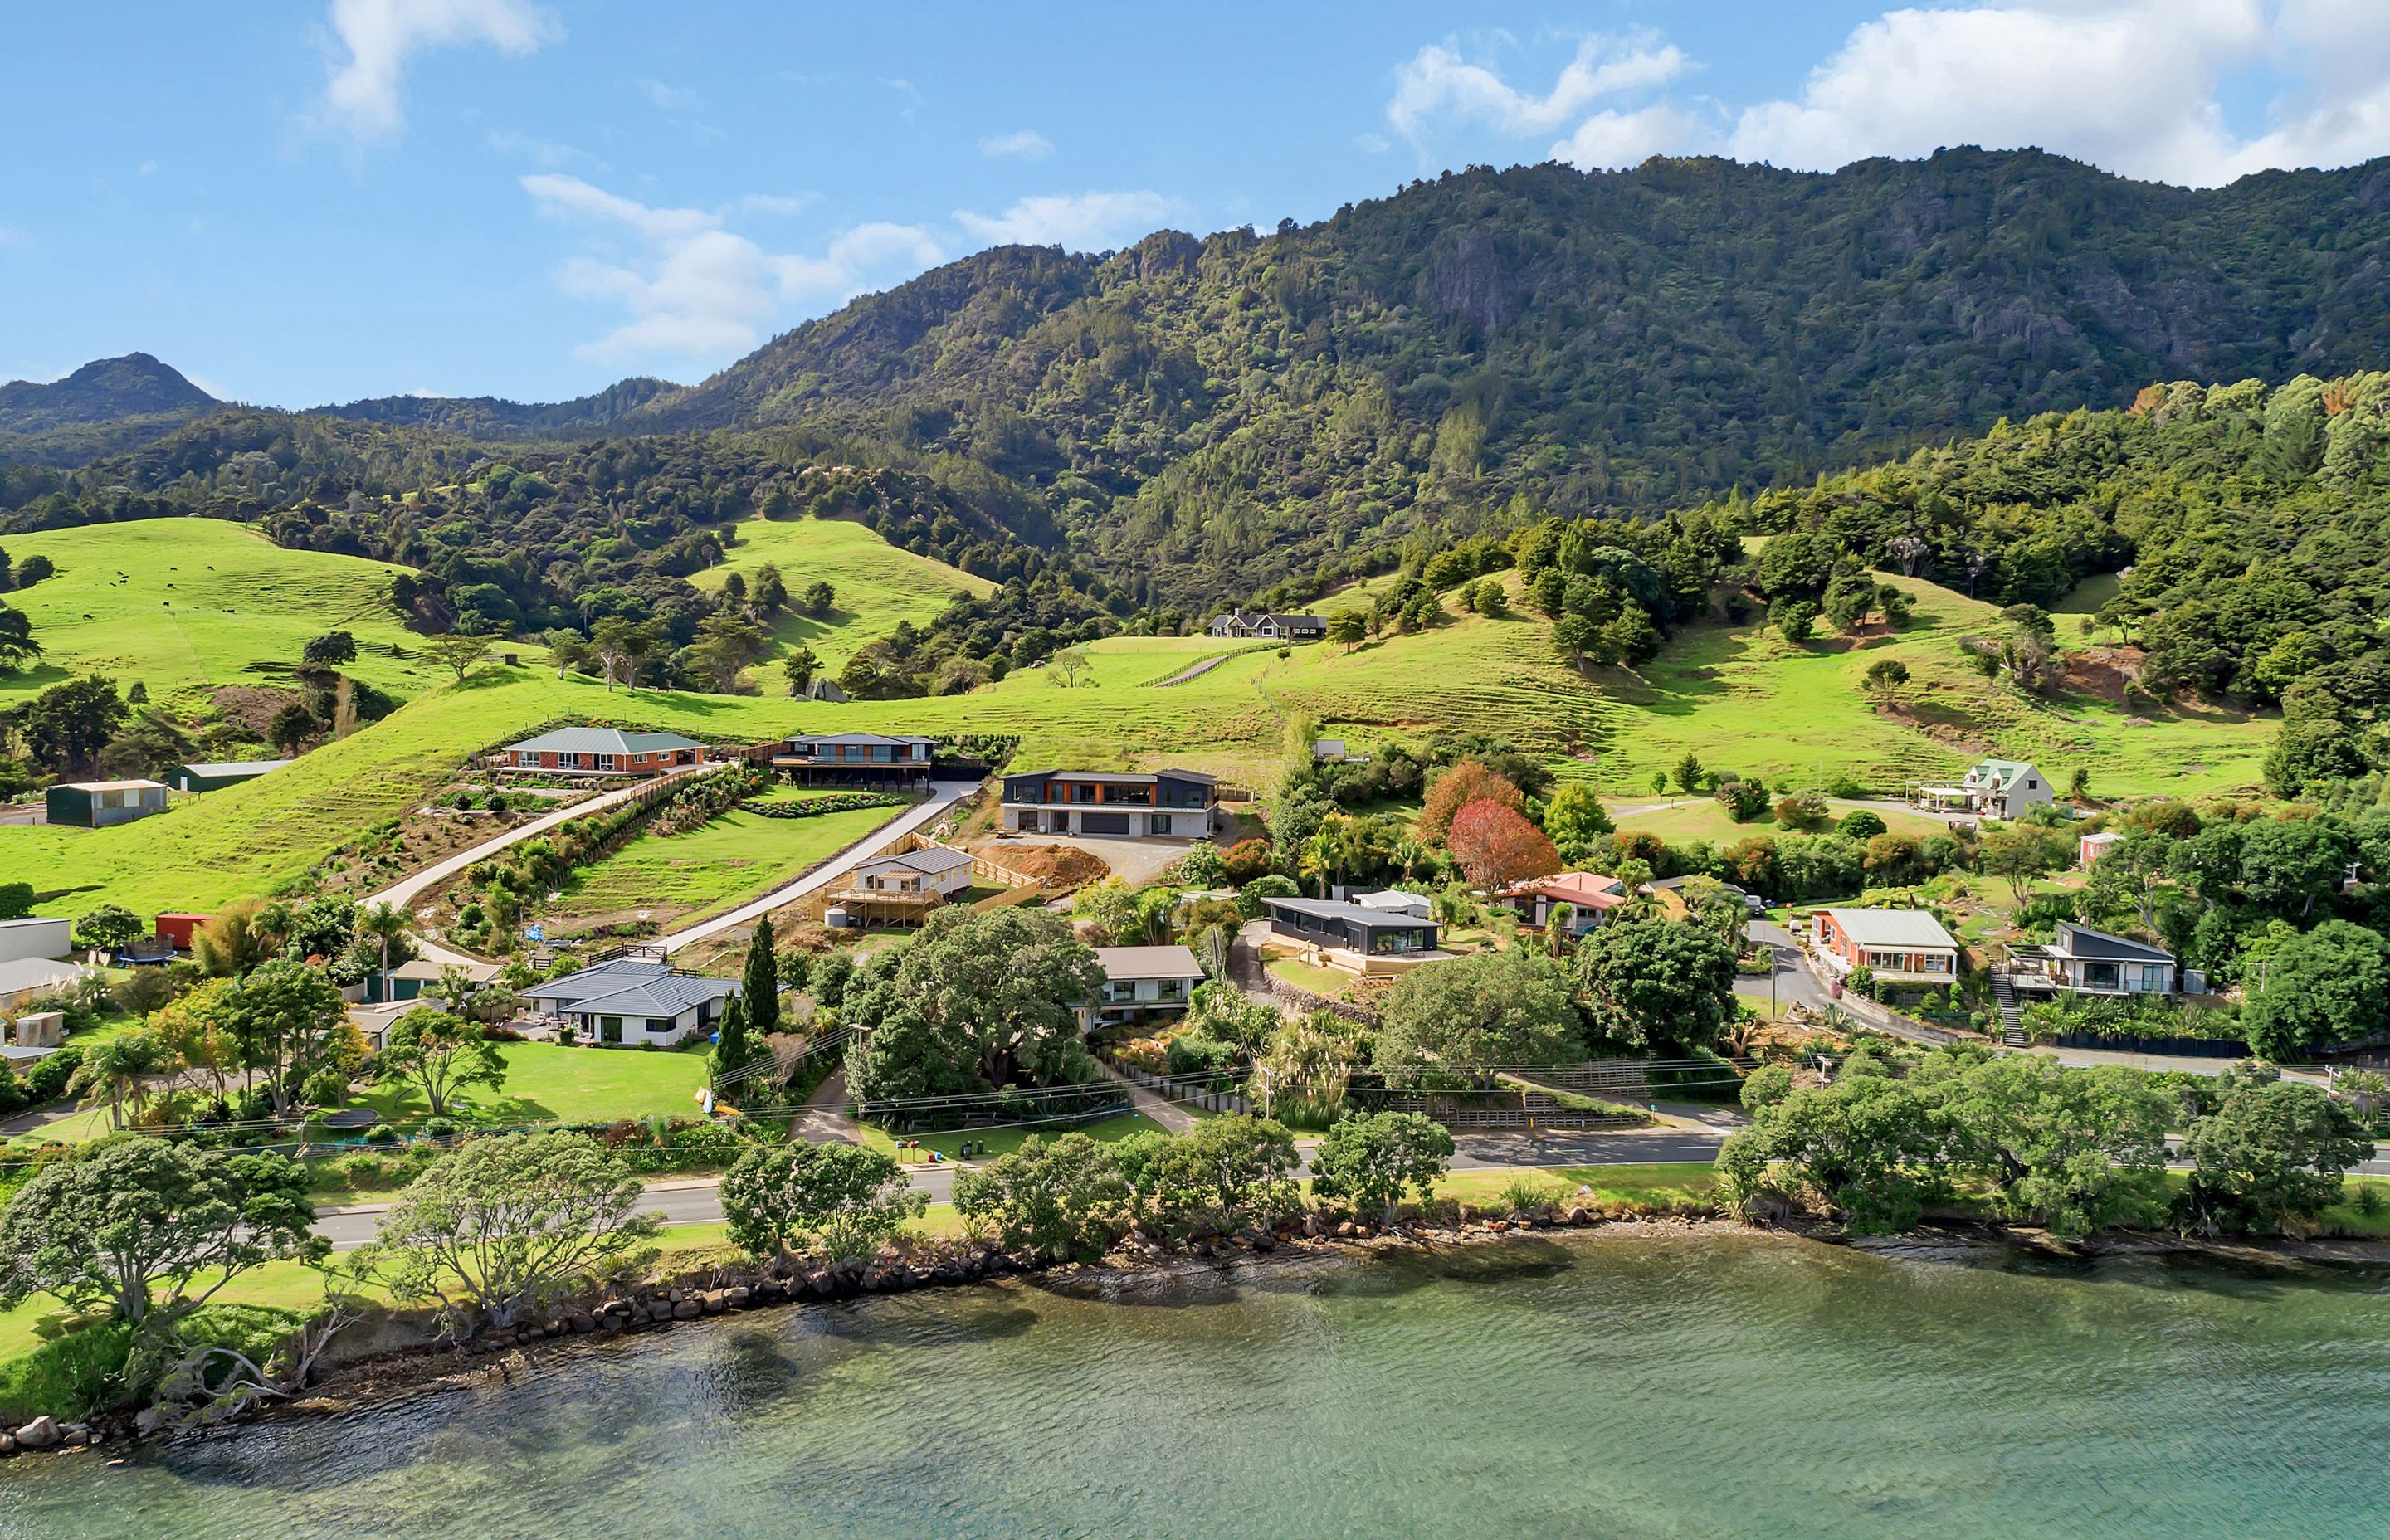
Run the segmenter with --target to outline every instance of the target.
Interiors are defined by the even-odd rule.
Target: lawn
[[[1690,749],[1713,766],[1808,785],[1849,774],[1877,791],[1896,791],[1906,779],[1945,776],[1988,751],[2034,761],[2062,782],[2078,765],[2088,769],[2100,794],[2200,794],[2255,784],[2276,722],[2229,711],[2190,708],[2137,713],[2094,694],[2065,691],[2046,699],[1982,678],[1958,656],[1960,637],[1998,629],[1995,609],[1921,580],[1878,574],[1912,596],[1916,618],[1898,634],[1868,635],[1856,643],[1831,634],[1796,647],[1765,626],[1691,628],[1638,676],[1621,675],[1619,731],[1605,745],[1599,771],[1605,791],[1634,796]],[[1860,687],[1863,674],[1878,659],[1899,660],[1912,672],[1897,714],[1879,710]]]
[[[1904,778],[1946,776],[1973,759],[1975,743],[2036,760],[2060,777],[2082,764],[2101,794],[2198,793],[2254,782],[2274,725],[2219,712],[2138,717],[2091,697],[2037,701],[1983,681],[1956,658],[1955,636],[1986,620],[1988,609],[1915,580],[1897,580],[1918,595],[1918,622],[1895,637],[1792,648],[1759,629],[1692,628],[1639,675],[1617,669],[1582,677],[1553,655],[1543,619],[1460,617],[1426,634],[1389,636],[1349,651],[1329,643],[1239,654],[1191,682],[1164,690],[1146,683],[1218,648],[1207,638],[1114,638],[1088,646],[1095,684],[1059,689],[1047,671],[1025,671],[967,696],[839,704],[620,688],[536,667],[487,665],[463,686],[446,686],[279,773],[115,828],[0,828],[0,868],[47,893],[38,912],[73,916],[107,901],[148,913],[273,893],[359,830],[401,815],[439,786],[469,754],[564,720],[684,732],[709,741],[757,740],[802,730],[1019,734],[1016,767],[1148,768],[1175,764],[1257,786],[1276,784],[1285,715],[1311,713],[1326,735],[1374,741],[1449,728],[1500,737],[1616,795],[1637,795],[1690,747],[1716,766],[1804,783],[1844,771],[1892,789]],[[1900,718],[1875,711],[1857,686],[1877,655],[1909,662],[1915,710]]]
[[[705,1051],[698,1046],[673,1051],[572,1047],[543,1043],[502,1044],[497,1051],[507,1063],[507,1080],[495,1095],[482,1086],[469,1089],[457,1120],[494,1125],[558,1122],[577,1123],[699,1116],[697,1092],[708,1084]],[[383,1086],[360,1098],[394,1123],[418,1121],[430,1115],[420,1093],[409,1087]]]
[[[1292,986],[1317,995],[1331,998],[1341,998],[1356,981],[1353,974],[1340,969],[1313,966],[1293,958],[1281,957],[1269,960],[1265,966],[1271,975]]]
[[[736,809],[695,829],[674,835],[645,834],[572,875],[562,889],[563,898],[546,906],[542,917],[551,929],[567,930],[588,917],[633,912],[649,915],[660,925],[700,918],[765,892],[861,839],[906,811],[900,804],[826,814],[805,818],[776,818]]]
[[[388,595],[392,576],[405,569],[344,555],[283,549],[246,526],[211,519],[157,519],[11,535],[6,543],[13,559],[43,554],[57,563],[57,574],[7,598],[29,616],[45,651],[37,667],[0,677],[0,708],[81,673],[99,672],[128,687],[138,681],[161,700],[210,685],[286,685],[307,640],[328,630],[347,629],[359,640],[360,655],[348,673],[401,698],[418,695],[448,674],[417,651],[421,640],[405,632]],[[415,656],[392,657],[393,645]]]
[[[926,629],[959,591],[983,597],[995,584],[944,564],[893,546],[870,528],[852,520],[806,518],[771,522],[759,517],[733,525],[740,542],[727,550],[725,563],[691,576],[692,584],[707,592],[718,592],[730,572],[739,572],[752,584],[755,572],[767,563],[777,567],[793,599],[815,581],[828,581],[835,593],[832,610],[821,618],[785,613],[774,623],[774,659],[807,645],[835,672],[860,646],[892,632],[901,621]],[[756,671],[767,689],[784,684],[767,662]]]
[[[1714,798],[1700,798],[1681,806],[1670,806],[1651,813],[1613,814],[1620,829],[1654,832],[1673,845],[1703,840],[1721,846],[1758,835],[1776,835],[1785,832],[1776,822],[1772,811],[1747,822],[1737,823]],[[1908,812],[1870,807],[1893,832],[1922,837],[1947,832],[1947,825],[1940,820]],[[1860,803],[1828,799],[1833,820],[1859,808]],[[1613,799],[1610,801],[1627,806],[1649,805],[1649,800]]]

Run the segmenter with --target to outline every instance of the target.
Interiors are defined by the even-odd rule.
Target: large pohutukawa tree
[[[1095,955],[1060,918],[1016,907],[981,913],[954,907],[934,912],[893,968],[848,995],[842,1014],[864,1034],[848,1057],[849,1086],[864,1100],[884,1100],[1011,1086],[1078,1083],[1096,1072],[1082,1040],[1078,1007],[1095,997],[1105,979]]]

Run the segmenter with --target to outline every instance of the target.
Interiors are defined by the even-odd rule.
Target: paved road
[[[1754,919],[1747,928],[1753,941],[1767,945],[1771,955],[1774,970],[1772,997],[1770,978],[1737,975],[1733,988],[1738,995],[1756,1000],[1774,999],[1780,1009],[1797,1004],[1815,1011],[1823,1011],[1831,1001],[1804,959],[1799,942],[1789,930],[1771,921]]]
[[[933,823],[956,803],[978,791],[977,782],[941,781],[932,784],[931,798],[811,868],[805,875],[727,913],[666,936],[658,943],[667,955],[689,944],[755,919],[819,891],[857,864],[891,847],[906,836]]]
[[[1451,1165],[1457,1171],[1659,1162],[1707,1162],[1715,1159],[1722,1136],[1668,1130],[1612,1133],[1555,1133],[1530,1139],[1524,1133],[1469,1136],[1463,1138]],[[642,1209],[675,1226],[713,1223],[722,1219],[716,1179],[707,1178],[650,1185]],[[370,1239],[377,1231],[385,1204],[321,1215],[315,1227],[341,1251],[352,1250]],[[927,1193],[932,1202],[950,1202],[956,1172],[969,1167],[961,1162],[911,1168],[910,1184]],[[1308,1174],[1307,1151],[1317,1141],[1304,1141],[1306,1158],[1303,1174]]]
[[[492,853],[577,818],[620,803],[662,783],[700,774],[720,765],[701,765],[675,770],[668,775],[623,786],[509,828],[458,853],[439,861],[364,899],[366,905],[386,902],[406,907],[428,888],[453,876]]]

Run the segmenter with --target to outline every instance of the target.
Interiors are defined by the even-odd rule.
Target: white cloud
[[[661,110],[676,113],[689,113],[703,109],[703,100],[697,93],[651,79],[638,82],[642,93],[652,105]]]
[[[1961,143],[2002,148],[2037,146],[2131,176],[2209,186],[2270,167],[2345,165],[2390,152],[2390,6],[2380,0],[1990,0],[1967,6],[1894,8],[1854,28],[1788,98],[1733,104],[1679,96],[1670,89],[1693,64],[1655,33],[1580,40],[1548,93],[1521,88],[1449,44],[1427,46],[1399,69],[1386,121],[1416,144],[1462,127],[1517,146],[1560,131],[1549,154],[1585,167],[1630,165],[1654,153],[1720,153],[1801,169],[1831,170],[1869,156],[1915,157]],[[2223,105],[2228,89],[2261,69],[2288,83],[2258,133],[2235,132]]]
[[[1041,134],[1030,129],[1023,129],[1011,134],[983,137],[978,143],[979,153],[987,158],[1014,158],[1029,160],[1041,160],[1052,154],[1055,147]]]
[[[1557,131],[1601,97],[1656,87],[1678,77],[1690,63],[1677,47],[1647,32],[1624,36],[1588,35],[1582,38],[1549,92],[1539,96],[1512,88],[1489,66],[1466,60],[1454,43],[1424,47],[1396,72],[1396,89],[1385,110],[1388,121],[1403,136],[1418,142],[1434,121],[1481,122],[1515,135],[1542,135]]]
[[[1073,195],[1047,195],[1023,198],[996,216],[957,210],[953,217],[971,236],[989,244],[1058,245],[1075,250],[1113,250],[1153,231],[1180,210],[1176,201],[1152,190],[1093,191]]]
[[[509,56],[526,55],[562,36],[561,27],[548,12],[524,0],[332,0],[328,22],[348,58],[331,70],[325,91],[324,112],[328,122],[364,141],[395,136],[404,127],[403,76],[411,56],[431,49],[485,45]]]
[[[160,169],[158,160],[152,159],[143,160],[136,169],[136,174],[143,177],[151,177],[157,174]]]
[[[495,153],[549,168],[555,168],[578,162],[586,162],[600,170],[606,169],[605,162],[596,156],[572,145],[511,130],[491,131],[485,137],[486,145]]]
[[[1809,78],[1796,100],[1762,103],[1741,113],[1727,144],[1739,158],[1828,170],[1870,155],[1918,156],[1947,145],[2044,146],[2127,174],[2184,183],[2214,181],[2235,149],[2215,95],[2219,74],[2268,45],[2268,32],[2255,0],[2134,0],[2127,4],[2059,9],[2020,5],[1943,11],[1900,10],[1862,25]]]
[[[712,366],[747,351],[777,329],[794,307],[827,308],[870,288],[908,277],[944,257],[932,233],[922,227],[874,222],[842,232],[818,254],[776,253],[725,226],[727,215],[784,199],[747,199],[720,211],[649,206],[604,190],[572,175],[524,175],[520,183],[546,216],[633,237],[628,250],[601,243],[566,261],[558,280],[568,295],[624,309],[630,317],[608,334],[576,350],[583,358],[610,363],[662,358]]]

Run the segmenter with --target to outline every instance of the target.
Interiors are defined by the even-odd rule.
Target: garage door
[[[1081,827],[1084,833],[1094,835],[1126,835],[1129,831],[1130,815],[1124,813],[1107,813],[1086,812],[1082,815]]]

